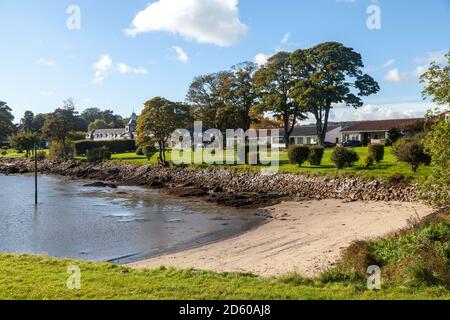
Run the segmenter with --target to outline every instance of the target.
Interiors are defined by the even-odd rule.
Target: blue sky
[[[356,112],[350,108],[336,107],[332,120],[380,119],[421,115],[433,105],[421,99],[421,86],[418,82],[418,75],[431,60],[441,61],[450,44],[450,0],[378,0],[192,0],[127,1],[115,0],[39,0],[0,0],[0,40],[2,44],[0,52],[0,100],[8,101],[18,121],[25,110],[48,113],[61,105],[61,101],[71,96],[76,102],[79,110],[89,107],[109,108],[126,117],[134,110],[140,111],[144,102],[155,96],[164,96],[173,100],[183,100],[193,76],[227,69],[238,62],[262,60],[279,50],[292,50],[309,47],[324,41],[339,41],[361,53],[367,70],[381,84],[381,93],[365,99],[366,106]],[[367,26],[367,7],[377,5],[381,11],[381,30],[369,30]],[[78,5],[81,15],[81,29],[67,29],[67,10],[70,5]]]

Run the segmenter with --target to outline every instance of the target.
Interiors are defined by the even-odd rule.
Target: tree
[[[403,135],[400,129],[398,128],[391,128],[388,132],[388,140],[390,144],[395,144],[399,139],[403,137]]]
[[[137,144],[142,145],[148,145],[155,141],[159,147],[159,162],[162,166],[167,164],[165,155],[166,146],[172,134],[176,129],[185,128],[191,120],[190,115],[190,110],[187,105],[180,103],[172,102],[164,98],[156,97],[146,102],[142,113],[138,120],[136,134],[137,132]]]
[[[43,137],[51,139],[56,141],[61,147],[61,154],[63,159],[67,160],[69,156],[67,139],[70,137],[70,131],[75,130],[76,113],[73,101],[69,99],[65,101],[63,107],[57,109],[47,117],[42,130]]]
[[[410,165],[413,172],[416,172],[421,164],[430,164],[430,157],[425,152],[423,144],[417,140],[408,139],[404,139],[398,141],[395,147],[395,152],[393,152],[396,157],[398,161],[407,163]]]
[[[440,118],[431,129],[424,141],[425,151],[431,156],[433,165],[431,175],[428,176],[423,186],[423,190],[424,196],[438,206],[444,206],[450,204],[450,122]]]
[[[44,125],[47,115],[45,114],[38,114],[33,117],[32,125],[32,129],[31,131],[39,134],[42,135],[42,129]]]
[[[204,126],[212,128],[226,129],[226,125],[221,120],[225,114],[224,109],[226,106],[223,88],[224,80],[228,75],[226,72],[220,72],[201,76],[195,78],[189,88],[186,99],[193,107],[194,116],[200,118],[203,122]]]
[[[101,119],[97,119],[95,120],[89,124],[88,129],[88,131],[90,131],[102,129],[107,129],[111,128],[110,124],[108,124],[105,120]]]
[[[26,157],[28,158],[35,145],[39,144],[39,138],[37,134],[29,132],[20,132],[12,136],[11,141],[11,146],[17,150],[25,150],[26,152]]]
[[[90,124],[96,120],[101,119],[103,119],[102,111],[98,108],[94,107],[95,108],[88,108],[83,111],[80,116],[80,118],[84,120],[87,124]]]
[[[231,106],[232,112],[236,113],[238,121],[237,125],[235,129],[239,128],[245,131],[251,128],[252,120],[252,114],[254,117],[253,108],[256,103],[257,95],[256,88],[253,79],[253,77],[258,68],[255,63],[245,62],[232,67],[233,71],[227,74],[229,76],[225,78],[225,83],[224,87],[227,105]]]
[[[261,100],[260,109],[265,112],[269,112],[282,119],[284,130],[284,137],[286,145],[289,146],[290,141],[290,137],[297,122],[306,118],[302,110],[302,104],[299,104],[294,98],[292,90],[295,83],[298,79],[298,75],[294,72],[291,59],[291,54],[287,52],[280,52],[269,58],[268,62],[257,71],[254,77],[257,92]]]
[[[373,78],[368,75],[363,73],[364,66],[361,55],[350,48],[346,47],[340,43],[334,42],[326,42],[307,50],[298,50],[292,54],[293,67],[295,71],[301,73],[308,72],[308,77],[301,76],[295,84],[294,93],[295,98],[298,104],[306,106],[308,112],[314,115],[320,144],[323,145],[325,141],[328,127],[330,112],[334,105],[341,104],[354,107],[355,109],[363,106],[363,102],[361,98],[379,92],[380,88],[378,84]]]
[[[33,130],[33,125],[34,113],[31,111],[25,111],[23,118],[21,120],[21,130],[27,132],[32,132]]]
[[[443,105],[450,105],[450,52],[446,53],[447,62],[447,66],[441,66],[436,62],[432,62],[428,71],[423,74],[420,79],[420,82],[426,85],[423,94],[424,100],[427,96],[431,96],[433,100],[436,104]]]
[[[14,132],[14,125],[13,123],[14,117],[11,112],[12,111],[10,107],[8,106],[6,102],[0,101],[0,141],[6,139],[10,134]]]

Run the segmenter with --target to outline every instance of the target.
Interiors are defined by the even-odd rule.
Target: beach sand
[[[190,268],[220,272],[249,272],[262,276],[275,276],[295,273],[308,277],[316,276],[337,262],[343,249],[349,246],[353,241],[379,237],[406,227],[409,219],[422,218],[432,213],[432,208],[416,203],[384,202],[345,202],[338,200],[323,200],[321,201],[287,202],[267,208],[273,217],[269,222],[253,230],[233,238],[197,248],[133,263],[128,265],[133,268],[155,268],[163,266],[181,268]]]

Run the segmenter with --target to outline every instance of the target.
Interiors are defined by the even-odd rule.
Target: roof
[[[342,132],[359,132],[382,131],[388,131],[393,128],[403,129],[408,126],[418,121],[423,121],[423,118],[413,118],[409,119],[398,119],[386,120],[368,121],[364,121],[358,122],[350,126],[343,129]]]
[[[125,128],[116,128],[114,129],[99,129],[91,131],[90,134],[122,134],[127,132]]]

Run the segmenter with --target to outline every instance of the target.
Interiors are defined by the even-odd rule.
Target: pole
[[[34,144],[34,155],[35,169],[34,167],[35,175],[35,206],[39,205],[38,204],[38,174],[37,157],[37,152],[36,144]]]

